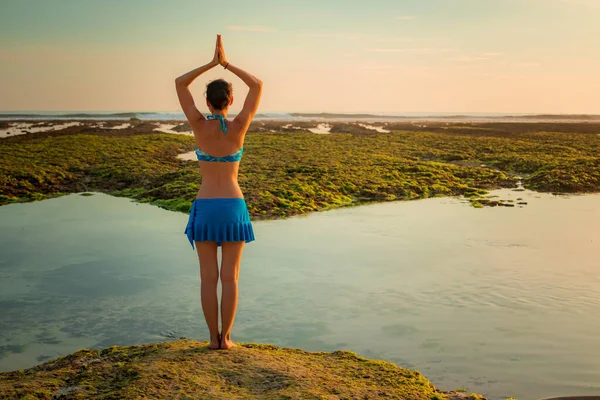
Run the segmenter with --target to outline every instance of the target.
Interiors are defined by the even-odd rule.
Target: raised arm
[[[193,97],[189,89],[189,85],[200,75],[220,64],[219,63],[219,47],[220,35],[217,36],[217,44],[215,48],[215,54],[213,60],[207,64],[191,71],[175,79],[175,84],[178,97],[182,110],[190,123],[200,120],[205,118],[195,105]]]
[[[250,88],[246,98],[242,109],[238,115],[234,118],[234,122],[242,125],[246,129],[248,128],[253,118],[257,111],[259,105],[262,92],[262,81],[251,74],[233,65],[227,61],[224,51],[220,34],[218,40],[219,62],[220,64],[237,76]]]

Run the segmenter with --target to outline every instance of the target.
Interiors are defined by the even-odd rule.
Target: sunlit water
[[[501,191],[503,199],[523,197],[530,203],[526,207],[475,209],[453,198],[380,204],[331,211],[285,220],[254,223],[257,240],[246,247],[240,278],[240,303],[233,335],[234,340],[261,342],[310,350],[349,349],[367,357],[385,359],[422,372],[443,390],[462,386],[496,399],[514,396],[521,400],[562,395],[600,394],[600,195],[561,197],[524,192]],[[199,272],[196,256],[183,233],[188,216],[104,195],[85,197],[74,195],[46,201],[0,207],[0,371],[22,368],[86,347],[99,347],[156,341],[183,336],[204,341],[207,337],[199,301]]]

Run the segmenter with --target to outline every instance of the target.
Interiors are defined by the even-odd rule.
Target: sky
[[[264,81],[260,112],[360,112],[383,113],[422,112],[557,113],[600,113],[600,0],[230,0],[219,2],[196,0],[0,0],[0,111],[179,111],[173,79],[212,60],[217,33],[222,34],[227,60]],[[234,83],[234,113],[242,106],[247,89],[241,80],[219,66],[198,78],[191,86],[198,108],[205,113],[204,85],[212,79],[222,77]]]

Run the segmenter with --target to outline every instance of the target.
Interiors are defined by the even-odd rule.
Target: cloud
[[[395,69],[394,66],[387,64],[383,64],[372,63],[368,64],[365,64],[357,66],[358,68],[359,69],[365,72],[387,72],[391,71]]]
[[[309,33],[301,35],[306,37],[327,38],[338,38],[342,39],[355,40],[361,37],[363,35],[357,34],[352,34],[332,33]]]
[[[414,38],[410,37],[401,37],[395,38],[381,37],[383,38],[378,38],[374,40],[378,42],[388,43],[407,42],[415,41],[414,40]]]
[[[401,20],[413,20],[417,18],[416,16],[412,15],[408,16],[398,16],[394,19]]]
[[[462,56],[458,56],[460,57],[449,58],[448,60],[452,61],[465,62],[469,62],[478,61],[487,60],[490,58],[488,57],[476,57]]]
[[[403,64],[399,65],[397,64],[381,63],[374,61],[365,60],[365,61],[358,61],[355,63],[348,63],[337,66],[320,66],[318,70],[334,71],[339,74],[347,74],[352,75],[365,73],[385,75],[392,74],[399,74],[408,76],[425,77],[429,77],[438,76],[439,73],[446,71],[446,67],[434,66],[411,65]]]
[[[368,39],[369,41],[381,43],[402,43],[411,42],[415,40],[414,38],[410,37],[379,37],[371,35],[358,34],[352,33],[304,33],[299,36],[305,37],[322,38],[334,38],[351,40],[364,39]]]
[[[531,68],[540,67],[541,65],[540,63],[536,62],[524,62],[516,64],[516,67],[523,68]]]
[[[600,8],[600,2],[597,0],[555,0],[561,3],[565,3],[569,5],[570,6],[580,6],[593,8],[598,9]]]
[[[491,57],[495,57],[500,56],[504,53],[494,52],[487,52],[482,54],[484,55],[482,56]]]
[[[367,51],[372,52],[392,53],[397,52],[403,52],[408,50],[406,49],[399,49],[391,48],[387,49],[383,48],[375,48],[373,49],[367,49]]]
[[[251,26],[228,26],[227,28],[228,30],[237,31],[242,31],[261,32],[273,32],[277,31],[275,29],[263,26],[253,25],[249,25]]]
[[[442,48],[444,49],[424,48],[373,48],[365,50],[370,52],[391,53],[397,53],[404,52],[408,53],[425,54],[442,53],[455,51],[454,49],[450,49]]]

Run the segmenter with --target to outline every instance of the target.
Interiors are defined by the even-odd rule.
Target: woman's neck
[[[223,117],[223,118],[227,118],[227,110],[220,110],[218,111],[212,110],[212,115],[219,115]]]

